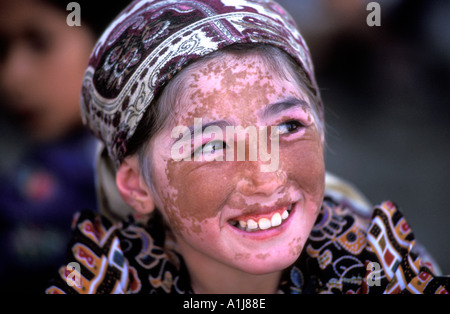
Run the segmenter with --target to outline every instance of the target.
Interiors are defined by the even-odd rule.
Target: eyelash
[[[278,125],[279,128],[284,125],[290,125],[292,128],[286,132],[282,132],[280,131],[279,135],[284,135],[288,133],[290,134],[294,134],[298,132],[303,128],[306,126],[301,122],[297,120],[288,120]],[[223,141],[212,141],[204,144],[199,148],[193,151],[191,155],[192,158],[199,149],[204,154],[204,150],[207,145],[211,145],[217,143],[221,143],[222,145],[221,149],[225,149],[229,146]],[[217,149],[213,150],[217,152]]]
[[[220,143],[222,144],[222,148],[220,149],[224,149],[227,148],[227,144],[223,141],[216,141],[218,140],[214,141],[208,142],[204,144],[199,148],[195,150],[194,151],[191,156],[192,158],[198,150],[201,150],[202,155],[204,152],[204,150],[207,145],[211,145],[215,143]],[[213,150],[216,151],[217,151],[217,149]]]
[[[291,126],[294,125],[294,130],[284,133],[280,131],[281,136],[282,135],[288,133],[292,134],[296,133],[301,130],[300,129],[305,127],[305,125],[301,122],[297,120],[288,120],[278,125],[278,127],[282,126],[283,125],[288,125],[290,124]]]

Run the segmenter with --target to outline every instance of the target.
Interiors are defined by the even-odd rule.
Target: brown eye
[[[298,132],[300,129],[304,127],[304,125],[300,122],[296,120],[290,120],[278,125],[279,133],[280,134],[290,134]]]

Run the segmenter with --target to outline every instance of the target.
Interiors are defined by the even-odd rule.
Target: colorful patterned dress
[[[293,294],[322,294],[417,293],[448,294],[450,287],[450,277],[435,276],[433,265],[417,254],[414,236],[408,224],[394,203],[386,202],[374,207],[371,218],[364,217],[350,206],[342,205],[326,196],[314,227],[299,259],[284,271],[279,286],[279,292]],[[147,225],[142,225],[134,221],[131,217],[126,222],[114,223],[95,213],[86,211],[80,213],[73,222],[74,234],[70,245],[68,265],[61,267],[58,274],[46,292],[50,294],[57,293],[147,293],[165,294],[192,293],[188,271],[182,257],[176,250],[176,244],[164,229],[159,216],[152,218]]]

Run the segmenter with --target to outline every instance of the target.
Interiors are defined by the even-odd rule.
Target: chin
[[[289,254],[288,256],[280,256],[276,254],[272,254],[275,256],[266,256],[262,254],[261,255],[257,255],[253,258],[247,260],[244,266],[243,264],[238,266],[241,270],[247,273],[254,275],[264,275],[276,272],[282,271],[290,266],[295,263],[299,256],[300,255],[293,255]]]

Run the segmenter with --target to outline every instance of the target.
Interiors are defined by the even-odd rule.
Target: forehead
[[[264,58],[256,54],[243,55],[245,56],[227,55],[219,56],[191,68],[187,68],[182,77],[182,91],[175,107],[175,118],[183,119],[196,118],[209,118],[214,119],[252,117],[265,106],[285,98],[307,99],[295,79],[289,75],[288,71],[276,71],[267,62]]]

